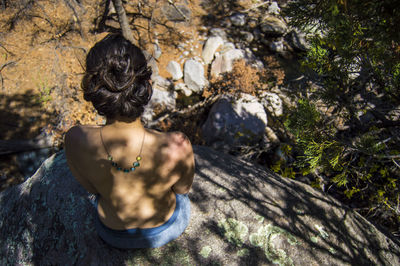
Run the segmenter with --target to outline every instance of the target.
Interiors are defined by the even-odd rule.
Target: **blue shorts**
[[[114,230],[104,225],[99,219],[97,211],[97,198],[96,200],[96,204],[95,227],[99,235],[105,242],[114,247],[123,249],[144,248],[154,248],[162,246],[175,239],[181,235],[188,225],[190,216],[190,201],[187,194],[176,194],[176,207],[171,217],[165,223],[158,227],[142,229],[137,228],[122,230]]]

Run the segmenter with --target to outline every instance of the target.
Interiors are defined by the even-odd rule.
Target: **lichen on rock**
[[[293,261],[287,254],[283,249],[276,247],[276,239],[279,237],[283,238],[291,245],[297,245],[298,241],[295,236],[294,236],[285,230],[277,226],[273,226],[272,224],[268,224],[268,225],[260,227],[257,232],[250,235],[249,239],[251,244],[257,247],[261,247],[263,249],[266,256],[268,260],[275,264],[282,265],[293,265]]]
[[[212,250],[213,249],[209,246],[204,246],[201,250],[199,254],[204,258],[208,258]]]
[[[224,219],[218,222],[218,226],[223,232],[224,237],[231,243],[239,247],[243,245],[248,234],[248,227],[243,223],[233,218],[227,218],[229,219]]]

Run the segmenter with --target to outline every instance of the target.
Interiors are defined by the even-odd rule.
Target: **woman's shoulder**
[[[183,133],[178,131],[170,132],[161,132],[154,130],[149,130],[150,132],[156,136],[159,140],[165,144],[174,148],[175,149],[191,151],[192,147],[189,138]]]
[[[77,125],[72,127],[66,132],[65,137],[65,145],[67,146],[71,144],[75,145],[73,146],[79,145],[81,149],[82,148],[91,144],[93,142],[91,141],[98,133],[99,126]]]

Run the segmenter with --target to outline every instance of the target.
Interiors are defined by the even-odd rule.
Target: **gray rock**
[[[259,141],[264,133],[267,122],[267,116],[263,106],[259,103],[257,98],[247,94],[243,94],[239,100],[235,100],[230,96],[222,96],[212,107],[205,123],[202,127],[202,134],[204,139],[208,145],[212,145],[216,148],[225,150],[227,147],[253,143]]]
[[[178,80],[182,78],[183,77],[183,73],[181,67],[179,63],[175,61],[170,61],[167,66],[166,69],[171,75],[173,80]]]
[[[142,119],[146,122],[152,121],[155,115],[158,115],[153,111],[157,110],[159,112],[164,112],[175,109],[176,105],[176,103],[177,93],[174,91],[170,91],[158,89],[158,88],[153,86],[153,94],[151,99],[147,105],[146,106],[144,112],[142,116]]]
[[[275,41],[269,42],[268,46],[271,51],[273,52],[280,53],[284,51],[284,45],[282,41],[283,40],[278,40],[280,41]]]
[[[32,177],[22,184],[10,188],[0,193],[0,265],[233,265],[400,265],[400,249],[398,244],[386,236],[357,213],[350,210],[331,197],[302,183],[281,177],[261,167],[205,147],[194,146],[196,169],[193,187],[189,195],[191,202],[191,221],[185,232],[177,239],[162,247],[153,249],[123,250],[110,247],[100,239],[94,229],[95,210],[92,204],[94,196],[86,192],[74,179],[67,166],[64,153],[60,152],[48,159]]]
[[[194,92],[198,93],[202,91],[203,88],[207,85],[207,81],[204,76],[204,68],[202,64],[192,59],[185,61],[184,68],[184,79],[185,83],[188,87],[190,89]]]
[[[276,116],[281,116],[283,113],[283,103],[280,97],[276,93],[264,92],[260,97],[262,98],[261,102],[265,109]]]
[[[226,42],[226,44],[225,42],[221,48],[221,53],[224,53],[230,50],[231,50],[235,49],[235,45],[231,42]]]
[[[191,17],[191,11],[189,7],[187,5],[183,4],[177,4],[174,6],[170,4],[167,4],[162,6],[162,10],[164,14],[169,21],[178,22],[186,21],[190,19]]]
[[[277,2],[272,2],[268,7],[268,13],[276,15],[279,15],[280,11],[280,9]]]
[[[152,84],[153,88],[156,88],[162,90],[169,90],[172,86],[173,85],[171,81],[164,78],[158,75],[153,75],[152,78]]]
[[[229,18],[233,25],[238,26],[244,26],[246,23],[246,15],[241,13],[236,13],[232,15]]]
[[[210,64],[212,61],[214,57],[214,55],[217,49],[224,43],[222,38],[218,36],[214,37],[212,37],[208,38],[203,49],[202,54],[203,62],[204,60],[205,64]]]
[[[246,63],[250,65],[255,68],[262,70],[264,68],[264,64],[263,63],[253,52],[250,48],[246,48],[245,51],[245,57]]]
[[[158,76],[159,72],[158,66],[156,61],[154,57],[148,52],[144,50],[143,51],[143,55],[144,53],[147,63],[147,64],[152,70],[152,77],[151,75],[152,80]]]
[[[33,175],[43,162],[53,153],[53,149],[51,148],[46,148],[42,149],[19,153],[17,156],[17,164],[20,171],[23,175],[25,179],[26,179]]]
[[[247,21],[247,23],[248,27],[253,28],[255,28],[258,24],[258,23],[257,19],[251,18]]]
[[[179,83],[175,85],[175,90],[178,91],[182,91],[184,95],[188,97],[189,96],[191,96],[193,92],[186,86],[187,85],[183,83]]]
[[[291,31],[286,37],[290,45],[295,49],[301,51],[306,51],[310,48],[310,44],[307,42],[305,33],[303,33],[295,31]]]
[[[217,36],[221,37],[225,42],[227,39],[227,35],[224,29],[220,28],[213,28],[209,30],[209,34],[211,37],[215,37]]]
[[[162,52],[162,51],[159,45],[157,44],[159,43],[156,43],[152,46],[154,46],[153,56],[156,60],[157,59],[161,56]]]
[[[278,18],[272,16],[268,16],[264,18],[262,23],[260,25],[262,33],[263,32],[270,35],[276,35],[280,36],[286,33],[287,29],[287,27],[286,23]]]
[[[223,73],[232,71],[234,61],[240,59],[244,58],[244,51],[240,49],[231,49],[217,56],[216,57],[211,66],[211,75],[215,77]]]
[[[241,38],[244,39],[242,40],[249,44],[254,40],[254,35],[252,33],[245,31],[240,31]]]

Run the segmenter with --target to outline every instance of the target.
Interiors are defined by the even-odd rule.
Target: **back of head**
[[[152,89],[150,79],[152,72],[147,66],[147,62],[143,53],[138,47],[132,44],[120,34],[110,34],[94,45],[89,52],[86,59],[86,72],[82,82],[82,86],[85,100],[91,101],[93,105],[100,115],[104,115],[108,118],[123,117],[135,119],[143,113],[144,107],[150,99],[152,94]]]

